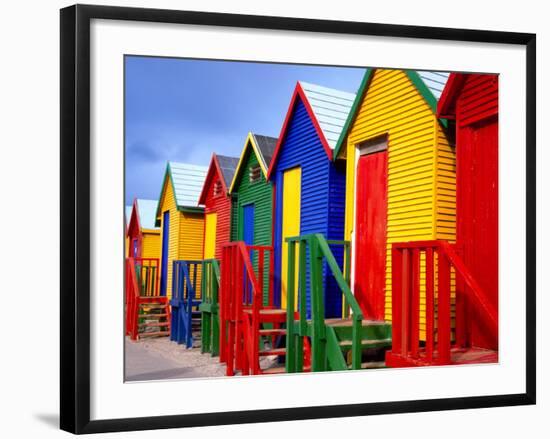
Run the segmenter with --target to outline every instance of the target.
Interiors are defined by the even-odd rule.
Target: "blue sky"
[[[125,100],[126,204],[131,204],[134,198],[156,199],[159,195],[166,162],[170,160],[207,166],[213,152],[231,156],[239,156],[248,132],[278,137],[296,81],[300,80],[349,92],[356,92],[365,69],[332,67],[178,59],[127,56],[125,60]]]

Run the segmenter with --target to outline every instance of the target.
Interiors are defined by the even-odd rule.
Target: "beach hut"
[[[490,74],[473,74],[451,73],[438,105],[438,115],[452,121],[456,129],[456,139],[457,221],[456,240],[465,264],[479,285],[485,299],[495,311],[494,320],[499,320],[496,312],[498,308],[498,76]],[[498,349],[498,332],[487,331],[489,325],[487,312],[480,309],[479,303],[462,304],[457,302],[457,306],[469,307],[470,311],[464,314],[464,333],[457,336],[463,337],[462,344],[494,350]]]
[[[171,296],[172,286],[172,266],[174,260],[199,260],[203,258],[204,220],[204,208],[197,205],[199,196],[205,180],[207,169],[206,167],[170,161],[167,164],[155,217],[161,223],[161,271],[160,288],[161,294]]]
[[[335,160],[346,159],[346,196],[345,239],[352,241],[352,290],[367,319],[392,321],[392,243],[427,240],[455,240],[455,155],[453,142],[446,132],[446,121],[439,119],[436,114],[437,101],[448,78],[447,73],[381,69],[367,69],[354,103],[335,149]],[[424,318],[420,317],[420,337],[424,336]],[[421,315],[425,303],[420,303]]]
[[[229,190],[233,202],[232,217],[232,241],[243,241],[249,245],[271,246],[273,229],[273,188],[271,183],[267,181],[267,171],[275,149],[277,139],[272,137],[249,133],[247,137],[232,181]],[[270,280],[266,275],[265,282]],[[266,284],[265,293],[269,290]]]
[[[238,158],[219,155],[214,153],[211,160],[198,202],[200,205],[204,205],[205,210],[204,233],[204,259],[221,259],[221,249],[224,244],[230,241],[231,237],[231,201],[228,191],[230,185],[238,162]]]
[[[129,257],[140,258],[159,258],[160,252],[160,228],[156,226],[156,210],[158,201],[154,200],[135,199],[133,204],[127,231],[128,247],[128,253]]]
[[[129,241],[127,233],[128,231],[128,227],[132,211],[132,205],[127,205],[126,204],[124,213],[125,229],[124,236],[125,234],[125,257],[127,258],[129,255]]]
[[[288,245],[284,238],[315,233],[319,233],[328,239],[341,240],[344,234],[345,182],[345,164],[341,162],[333,162],[333,151],[354,100],[354,94],[302,82],[298,82],[295,88],[268,172],[268,179],[275,183],[274,245],[275,249],[275,300],[280,299],[280,305],[285,309],[287,292],[286,288],[288,268],[287,257]],[[342,310],[342,297],[333,277],[327,275],[327,270],[323,270],[322,280],[325,296],[325,313],[327,317],[340,317]],[[342,263],[343,253],[337,251],[335,255],[339,263]],[[310,298],[308,284],[307,305],[309,309]]]

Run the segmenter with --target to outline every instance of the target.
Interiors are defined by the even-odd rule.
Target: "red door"
[[[457,147],[457,186],[458,190],[457,233],[457,241],[463,252],[464,261],[481,287],[489,302],[493,304],[494,309],[498,309],[498,121],[494,118],[488,121],[462,128]],[[498,336],[489,332],[486,315],[472,302],[466,304],[465,314],[466,334],[472,346],[498,350]]]
[[[355,295],[364,313],[366,318],[380,320],[384,318],[386,255],[387,197],[387,150],[377,152],[360,156],[357,169],[355,236]]]

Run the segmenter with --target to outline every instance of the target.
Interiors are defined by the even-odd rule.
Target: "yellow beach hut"
[[[132,208],[128,225],[127,235],[128,243],[127,253],[130,257],[139,258],[159,258],[160,252],[160,229],[156,224],[156,209],[159,202],[155,200],[135,199]]]
[[[128,228],[132,211],[133,207],[132,205],[127,205],[126,204],[124,213],[125,229],[125,257],[126,259],[129,255],[129,247]]]
[[[398,242],[443,239],[451,241],[455,240],[455,154],[453,141],[446,132],[447,121],[438,119],[436,113],[437,102],[448,78],[447,73],[381,69],[367,69],[356,98],[335,150],[335,160],[346,160],[346,192],[345,239],[352,241],[352,288],[367,318],[392,321],[392,283],[391,255],[392,243]],[[421,290],[420,317],[420,337],[424,337],[422,294]]]
[[[160,254],[161,264],[160,294],[171,296],[172,286],[172,261],[177,260],[199,260],[203,258],[204,230],[204,208],[198,206],[198,200],[203,186],[207,171],[207,167],[169,161],[166,168],[156,213],[156,220],[160,221],[161,233],[161,250]]]

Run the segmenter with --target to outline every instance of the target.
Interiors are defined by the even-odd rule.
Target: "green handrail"
[[[202,340],[201,353],[209,352],[214,356],[219,355],[219,298],[220,278],[221,280],[219,261],[216,259],[204,259],[202,263],[202,302],[199,308],[201,311],[201,336]]]
[[[306,246],[309,247],[310,265],[311,323],[312,359],[312,371],[321,371],[327,369],[327,328],[325,321],[324,286],[322,280],[323,260],[325,260],[344,297],[344,315],[349,315],[348,308],[352,310],[352,358],[351,365],[353,369],[361,369],[361,335],[363,314],[349,286],[350,272],[350,245],[349,241],[326,240],[322,234],[310,234],[286,238],[288,245],[287,311],[287,341],[288,349],[286,369],[288,373],[302,370],[303,337],[307,335],[306,304]],[[299,323],[298,327],[294,328],[295,312],[294,294],[295,288],[295,256],[297,244],[299,248],[299,265],[298,269],[299,295],[300,306],[298,315]],[[344,245],[344,264],[346,275],[343,274],[331,250],[330,245]]]

